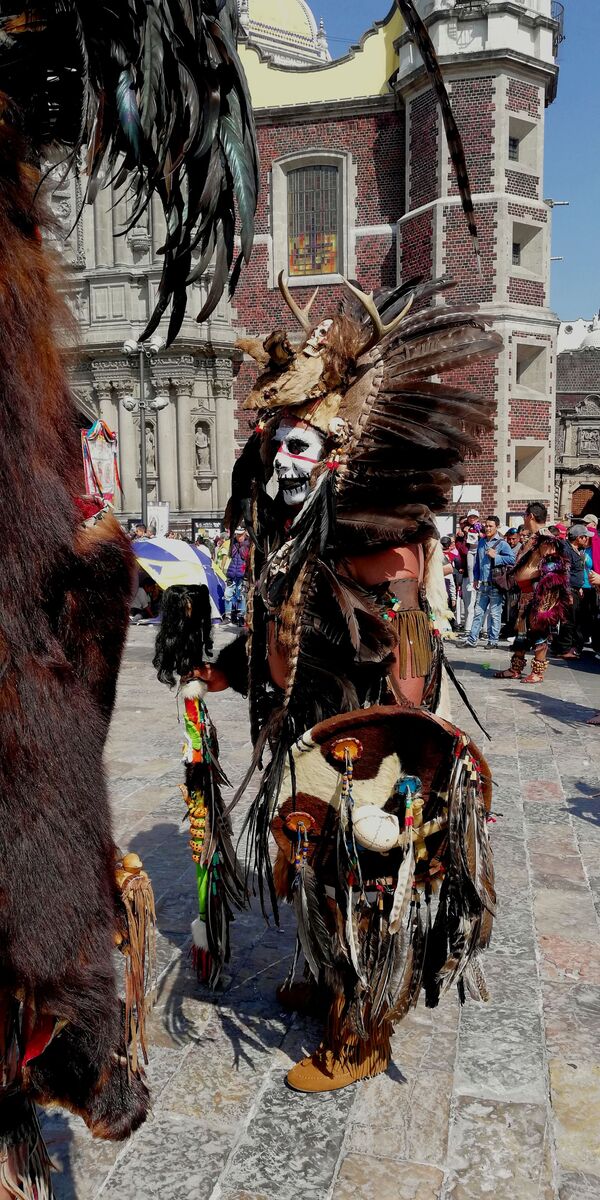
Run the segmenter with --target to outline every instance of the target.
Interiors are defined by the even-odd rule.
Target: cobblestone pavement
[[[197,989],[187,956],[195,893],[178,785],[182,774],[176,698],[156,682],[151,666],[153,630],[139,627],[131,633],[109,744],[107,764],[118,842],[141,853],[153,879],[158,904],[160,988],[153,1017],[150,1074],[154,1100],[154,1118],[124,1147],[93,1141],[81,1123],[58,1111],[45,1120],[46,1135],[59,1172],[55,1181],[58,1200],[87,1200],[99,1196],[121,1200],[380,1200],[558,1200],[600,1200],[600,730],[584,723],[600,705],[600,675],[593,659],[577,665],[553,664],[542,688],[492,680],[492,671],[508,662],[506,652],[450,650],[457,669],[491,735],[497,823],[492,828],[498,878],[499,918],[486,969],[493,997],[488,1005],[467,1004],[461,1012],[451,997],[435,1012],[420,1006],[396,1031],[392,1066],[386,1075],[324,1098],[292,1094],[283,1083],[285,1070],[320,1039],[316,1025],[280,1012],[273,993],[291,961],[294,926],[284,911],[281,930],[266,926],[257,909],[235,920],[232,965],[223,991],[214,997]],[[232,779],[238,779],[250,752],[244,701],[226,693],[211,698],[210,709],[220,731],[224,764]],[[454,716],[474,735],[478,732],[457,701]]]

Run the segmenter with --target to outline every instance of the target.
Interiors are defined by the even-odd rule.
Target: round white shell
[[[382,853],[388,852],[399,843],[400,831],[398,818],[393,814],[388,813],[373,805],[365,804],[355,809],[353,815],[353,823],[355,839],[362,846],[370,850]]]

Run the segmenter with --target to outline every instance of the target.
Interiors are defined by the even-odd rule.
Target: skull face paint
[[[279,424],[275,437],[277,449],[274,460],[274,469],[278,478],[280,495],[286,505],[301,506],[307,498],[311,472],[323,456],[324,438],[320,432],[303,421],[292,417],[285,417]]]

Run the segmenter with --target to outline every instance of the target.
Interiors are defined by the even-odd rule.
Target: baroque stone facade
[[[593,512],[600,517],[600,331],[594,332],[594,325],[579,349],[565,351],[558,356],[557,391],[557,431],[556,494],[557,510],[561,516],[582,515],[586,512]]]

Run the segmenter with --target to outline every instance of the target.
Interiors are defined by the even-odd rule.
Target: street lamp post
[[[140,471],[141,493],[141,518],[143,525],[147,529],[148,515],[146,440],[146,412],[149,407],[156,412],[166,407],[169,401],[168,396],[160,395],[146,401],[146,381],[145,376],[146,358],[151,359],[157,355],[164,347],[164,341],[160,338],[155,338],[147,343],[142,343],[136,340],[127,340],[123,346],[124,353],[130,357],[138,354],[139,374],[139,398],[137,402],[133,396],[124,397],[123,404],[127,411],[133,412],[138,408],[140,419]]]

